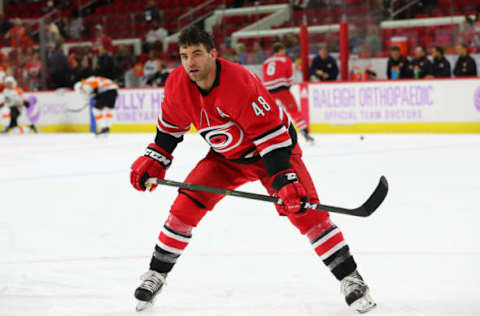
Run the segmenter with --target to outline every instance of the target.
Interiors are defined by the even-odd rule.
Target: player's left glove
[[[276,190],[283,204],[280,208],[285,215],[289,215],[297,213],[301,213],[306,210],[302,207],[302,202],[307,202],[307,195],[305,190],[302,184],[298,180],[296,173],[292,169],[282,170],[284,171],[279,172],[273,176],[272,188]]]

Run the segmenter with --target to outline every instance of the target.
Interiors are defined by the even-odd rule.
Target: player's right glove
[[[131,166],[130,181],[134,188],[140,191],[146,191],[146,181],[151,177],[163,179],[168,168],[170,166],[173,156],[157,145],[151,142],[145,150],[145,154],[137,159]],[[153,191],[158,185],[154,184],[149,187],[149,191]]]
[[[307,202],[307,195],[305,190],[302,184],[298,180],[297,176],[294,171],[290,169],[279,172],[273,176],[272,186],[278,193],[278,197],[282,200],[283,204],[280,208],[285,215],[289,215],[304,212],[305,210],[302,206],[302,202]]]

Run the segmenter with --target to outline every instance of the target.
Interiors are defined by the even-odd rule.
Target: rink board
[[[301,106],[308,109],[311,132],[317,133],[480,133],[480,79],[448,79],[446,80],[423,80],[317,83],[294,85],[291,90]],[[20,122],[26,124],[30,121],[38,125],[41,132],[88,132],[90,121],[90,107],[81,108],[87,101],[84,97],[71,91],[61,93],[46,91],[26,94],[31,106],[21,117]],[[114,115],[115,122],[111,132],[154,132],[157,117],[160,111],[164,93],[162,88],[154,89],[121,89],[116,103]]]

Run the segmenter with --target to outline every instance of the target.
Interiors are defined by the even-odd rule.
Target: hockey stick
[[[334,206],[304,202],[302,202],[304,208],[309,209],[318,210],[355,216],[364,217],[370,216],[381,204],[384,200],[388,192],[388,183],[385,177],[381,176],[377,187],[367,200],[359,207],[350,209]],[[156,178],[149,178],[146,183],[147,185],[154,184],[158,184],[182,188],[194,191],[201,191],[252,199],[282,204],[280,198],[271,196],[235,190],[231,190],[182,182]]]
[[[90,103],[88,101],[86,104],[81,107],[77,109],[67,108],[67,110],[65,111],[72,113],[77,113],[82,111],[88,106],[89,106]]]

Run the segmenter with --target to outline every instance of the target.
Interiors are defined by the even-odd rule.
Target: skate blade
[[[376,304],[373,300],[368,293],[366,295],[360,298],[351,304],[350,307],[356,311],[360,313],[366,313],[375,308]]]
[[[136,311],[142,311],[150,308],[154,305],[153,304],[152,302],[141,301],[137,300]]]

